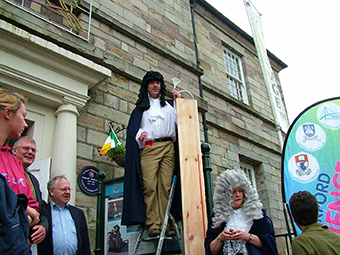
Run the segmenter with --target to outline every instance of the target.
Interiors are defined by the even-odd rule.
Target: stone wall
[[[127,125],[130,115],[138,96],[141,80],[147,70],[159,70],[164,76],[169,91],[172,86],[170,78],[177,77],[182,80],[178,87],[190,91],[198,101],[201,125],[200,131],[201,141],[204,142],[203,117],[206,121],[208,142],[211,146],[211,160],[214,180],[222,170],[240,168],[240,162],[246,162],[254,167],[258,192],[268,214],[272,218],[277,234],[285,232],[285,226],[281,200],[281,150],[267,91],[253,41],[245,33],[234,27],[214,13],[200,0],[195,3],[195,20],[200,66],[196,65],[195,46],[189,0],[130,0],[94,0],[90,38],[88,42],[41,20],[31,14],[23,12],[3,1],[0,2],[0,17],[13,22],[17,25],[31,32],[108,68],[113,72],[112,78],[89,91],[90,99],[85,108],[79,109],[78,126],[78,138],[77,173],[85,166],[92,165],[105,172],[108,179],[124,176],[124,169],[105,157],[99,155],[97,148],[103,144],[109,132],[109,123],[112,122],[116,125]],[[247,89],[249,105],[239,101],[229,95],[225,68],[222,51],[224,46],[241,55]],[[96,197],[86,195],[77,188],[76,195],[76,204],[86,212],[90,232],[91,248],[95,249]],[[275,59],[270,59],[276,76],[285,66]],[[125,141],[125,130],[117,134],[120,140]],[[199,78],[201,78],[203,97],[200,96]],[[279,246],[283,255],[284,244],[279,241]],[[88,1],[81,1],[81,6],[88,7]],[[80,13],[79,18],[85,26],[86,22]],[[190,98],[189,94],[183,93],[183,97]]]

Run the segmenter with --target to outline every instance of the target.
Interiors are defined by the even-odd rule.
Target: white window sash
[[[227,75],[228,83],[228,87],[230,95],[239,100],[247,104],[248,104],[248,100],[246,90],[244,79],[243,70],[242,65],[241,58],[227,49],[225,48],[224,47],[223,51],[225,66]]]
[[[244,171],[251,182],[252,185],[255,190],[257,190],[256,184],[255,171],[253,166],[249,164],[242,162],[240,162],[240,168]]]

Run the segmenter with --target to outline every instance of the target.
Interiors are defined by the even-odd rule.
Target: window
[[[247,104],[248,104],[248,101],[247,96],[242,68],[241,58],[232,52],[225,48],[224,47],[223,51],[228,83],[229,94],[233,97]]]
[[[50,0],[45,4],[46,1],[20,0],[4,0],[8,3],[38,18],[70,33],[89,42],[90,38],[91,19],[92,11],[92,0],[86,1],[86,7],[85,9],[82,7],[83,3],[79,3],[82,1],[56,0]]]
[[[240,168],[244,171],[251,182],[252,185],[255,190],[257,190],[256,183],[255,173],[254,168],[252,165],[242,162],[240,162]]]

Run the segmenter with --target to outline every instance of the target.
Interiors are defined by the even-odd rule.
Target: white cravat
[[[149,97],[150,105],[150,112],[149,117],[148,117],[150,122],[153,122],[157,120],[157,118],[165,119],[164,118],[164,116],[162,112],[161,113],[160,104],[160,100],[159,98],[155,99]]]
[[[144,148],[144,142],[140,142],[139,139],[141,133],[145,131],[153,134],[153,138],[155,139],[167,137],[171,137],[173,139],[173,143],[176,139],[177,112],[176,108],[171,106],[167,101],[164,107],[160,106],[160,99],[150,99],[150,108],[143,112],[140,128],[135,137],[135,139],[140,149]],[[153,109],[157,106],[157,110]],[[150,118],[151,114],[153,116]]]
[[[253,223],[252,220],[247,219],[243,208],[240,208],[236,210],[231,211],[230,218],[225,227],[225,230],[230,230],[231,228],[235,230],[241,230],[248,233],[251,228]],[[243,254],[247,255],[249,254],[247,249],[246,248],[246,241],[244,240],[228,240],[224,242],[223,249],[223,254],[232,255],[240,253]]]

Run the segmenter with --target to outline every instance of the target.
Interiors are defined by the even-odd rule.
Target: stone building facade
[[[30,126],[28,131],[36,140],[40,152],[36,159],[52,158],[51,176],[58,174],[66,174],[74,190],[72,203],[85,211],[90,229],[91,249],[95,248],[96,197],[87,195],[80,190],[77,184],[77,174],[83,167],[91,165],[107,173],[106,179],[124,176],[124,169],[98,153],[97,148],[103,144],[110,130],[109,123],[119,126],[128,124],[129,116],[135,105],[142,78],[147,70],[157,70],[163,74],[168,88],[172,87],[171,78],[178,77],[181,81],[178,87],[194,95],[199,107],[201,141],[210,143],[211,149],[212,180],[226,169],[243,168],[249,174],[274,225],[277,235],[286,232],[281,195],[281,150],[272,110],[252,37],[247,34],[203,0],[81,0],[76,2],[66,1],[42,1],[45,5],[30,1],[7,0],[1,0],[0,8],[0,86],[21,92],[29,99],[27,106]],[[278,73],[287,66],[272,53],[268,52],[273,70],[279,83]],[[285,244],[278,238],[280,253],[284,254]],[[117,134],[123,142],[126,135],[124,131]],[[189,94],[183,92],[183,97],[190,98]]]

